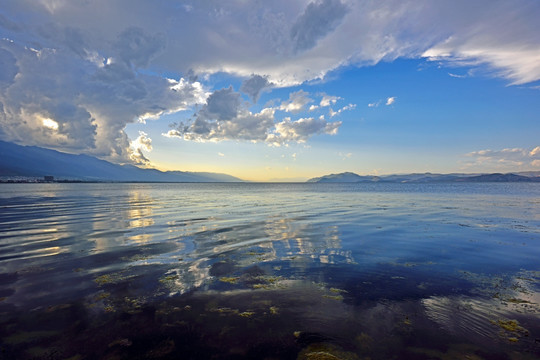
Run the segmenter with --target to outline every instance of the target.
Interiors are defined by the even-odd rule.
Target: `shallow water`
[[[0,194],[0,359],[311,359],[322,358],[367,359],[540,359],[540,184],[372,184],[1,184]]]

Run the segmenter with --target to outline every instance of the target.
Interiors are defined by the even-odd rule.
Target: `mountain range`
[[[42,179],[46,176],[51,176],[57,180],[80,181],[108,181],[131,182],[242,182],[243,180],[226,174],[205,172],[162,171],[149,168],[142,168],[132,165],[119,165],[87,155],[75,155],[35,146],[23,146],[8,142],[0,141],[0,178],[35,178]],[[310,179],[306,182],[313,183],[356,183],[379,182],[419,183],[438,182],[540,182],[540,171],[531,171],[514,173],[468,174],[461,173],[445,174],[424,173],[383,175],[379,176],[371,175],[363,176],[350,172],[327,175]]]
[[[6,178],[21,177],[42,179],[46,176],[52,176],[56,179],[87,181],[164,182],[238,182],[243,180],[225,174],[201,172],[164,171],[154,169],[142,168],[132,165],[119,165],[91,156],[70,154],[34,146],[23,146],[8,142],[0,141],[0,177]]]
[[[502,174],[503,173],[479,174],[465,174],[461,173],[447,174],[420,173],[414,174],[389,175],[375,176],[361,176],[351,172],[347,172],[327,175],[310,179],[306,182],[315,183],[355,183],[378,182],[422,183],[435,182],[540,182],[540,171],[523,172]]]

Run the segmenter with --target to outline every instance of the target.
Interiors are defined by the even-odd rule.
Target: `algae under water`
[[[2,184],[0,194],[0,359],[435,359],[540,359],[540,186],[536,184],[378,184]]]

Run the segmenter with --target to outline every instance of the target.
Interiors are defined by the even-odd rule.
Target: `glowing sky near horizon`
[[[502,172],[540,170],[540,1],[363,1],[341,0],[294,1],[288,0],[260,1],[34,0],[4,0],[0,5],[0,139],[24,145],[35,145],[72,153],[85,153],[110,161],[169,170],[222,172],[248,180],[301,180],[330,173],[350,171],[362,174],[382,174],[412,172]]]

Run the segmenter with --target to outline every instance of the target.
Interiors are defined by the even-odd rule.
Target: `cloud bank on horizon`
[[[439,2],[412,0],[367,1],[337,0],[249,2],[241,0],[225,2],[214,0],[204,1],[88,0],[3,0],[0,8],[0,139],[19,143],[44,146],[71,152],[83,152],[121,162],[148,163],[142,151],[152,151],[152,141],[145,132],[130,140],[125,131],[127,124],[147,121],[182,111],[192,112],[188,121],[174,123],[163,135],[198,142],[231,140],[266,143],[275,146],[306,141],[319,134],[337,135],[342,122],[302,113],[329,107],[330,119],[357,106],[352,103],[334,108],[342,98],[331,94],[311,94],[303,90],[291,92],[288,97],[256,109],[261,93],[323,79],[330,72],[345,66],[363,67],[401,58],[437,61],[449,68],[464,66],[478,68],[485,75],[503,78],[511,85],[524,85],[540,80],[540,3],[532,0],[507,2],[490,0]],[[220,73],[239,79],[242,84],[236,91],[232,86],[213,88],[205,79]],[[381,103],[389,106],[397,102],[393,95]]]

